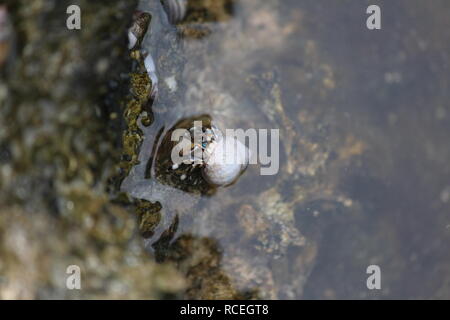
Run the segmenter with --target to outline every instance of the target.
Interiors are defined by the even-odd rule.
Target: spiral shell
[[[152,17],[149,13],[140,11],[136,11],[133,16],[133,23],[128,32],[129,45],[129,49],[133,50],[138,48],[141,44],[145,35],[146,35]]]
[[[250,162],[251,154],[250,150],[233,134],[224,136],[208,115],[202,115],[181,120],[177,123],[167,132],[159,145],[158,150],[154,150],[154,176],[165,184],[172,185],[185,191],[195,193],[199,191],[203,194],[210,194],[219,187],[229,186],[235,182],[245,170]],[[172,134],[181,129],[175,136]]]
[[[209,145],[206,150],[208,157],[205,162],[202,172],[204,179],[209,183],[218,186],[226,186],[231,184],[241,175],[248,165],[250,157],[250,150],[236,138],[232,137],[223,136]]]
[[[161,0],[161,2],[166,13],[169,21],[170,23],[175,24],[179,22],[184,19],[185,16],[187,11],[187,1],[189,0]]]

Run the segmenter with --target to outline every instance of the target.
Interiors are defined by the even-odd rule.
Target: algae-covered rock
[[[128,100],[128,74],[131,68],[127,44],[127,30],[131,23],[132,14],[137,5],[136,1],[18,1],[6,2],[6,8],[13,27],[16,47],[1,73],[0,92],[0,230],[0,298],[156,298],[176,296],[184,286],[184,280],[172,266],[156,265],[142,249],[140,237],[136,237],[136,218],[132,201],[115,194],[114,179],[118,174],[122,143],[124,102]],[[66,285],[66,270],[69,265],[78,265],[81,270],[81,290],[67,290]],[[81,8],[81,30],[70,30],[66,27],[67,7],[74,4]]]

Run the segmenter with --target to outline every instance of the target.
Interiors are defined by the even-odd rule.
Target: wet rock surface
[[[163,90],[152,106],[155,111],[155,123],[147,128],[142,128],[144,138],[139,157],[140,162],[125,180],[122,188],[134,197],[161,204],[157,223],[148,224],[146,247],[162,261],[172,261],[172,251],[177,249],[178,240],[188,233],[201,243],[205,237],[213,239],[219,245],[224,257],[218,266],[205,263],[203,271],[214,277],[218,270],[228,276],[213,286],[228,288],[231,283],[236,291],[257,298],[301,298],[304,284],[314,264],[318,244],[316,237],[322,230],[318,227],[311,238],[306,238],[299,223],[307,213],[300,210],[306,201],[325,199],[339,208],[352,207],[352,201],[341,194],[337,187],[340,168],[348,165],[353,155],[330,161],[334,149],[347,147],[339,139],[337,129],[330,124],[328,130],[321,135],[317,131],[317,123],[333,117],[316,111],[309,114],[301,107],[294,116],[286,109],[279,75],[281,67],[276,64],[283,42],[288,40],[289,32],[282,33],[281,13],[274,3],[263,5],[257,2],[248,1],[240,4],[241,16],[217,21],[212,25],[205,25],[212,31],[200,41],[186,36],[183,32],[192,26],[189,16],[177,25],[170,25],[162,18],[153,30],[166,29],[163,40],[153,32],[143,46],[150,52],[156,52],[156,65],[162,65],[159,82],[166,83],[172,78],[184,85],[175,91]],[[171,131],[166,126],[189,128],[183,122],[202,119],[202,114],[206,114],[205,122],[212,121],[222,128],[234,128],[279,129],[282,139],[280,143],[281,170],[274,176],[261,176],[257,165],[250,167],[231,188],[208,188],[196,172],[185,172],[188,188],[170,173],[170,149],[166,146]],[[302,57],[311,69],[326,70],[318,74],[319,81],[329,84],[316,89],[325,101],[333,88],[333,75],[330,67],[319,59],[313,43],[309,43]],[[246,41],[264,27],[269,28],[264,35],[251,42]],[[147,8],[156,16],[161,16],[161,9],[156,6]],[[176,56],[185,57],[181,60],[170,59],[171,50],[176,50]],[[164,39],[175,38],[179,44],[175,48]],[[279,42],[267,45],[266,40],[276,35]],[[243,25],[246,17],[257,19],[248,25]],[[155,50],[155,41],[150,39],[155,36],[161,45]],[[201,292],[207,291],[211,283],[205,282]],[[327,139],[333,133],[337,134],[332,144]],[[190,275],[197,273],[200,269],[189,270]],[[283,268],[288,273],[278,272],[277,268]],[[291,33],[295,31],[295,25],[290,25]],[[304,72],[299,68],[300,81]],[[167,101],[174,101],[167,109]],[[166,43],[168,50],[161,49]],[[224,13],[229,7],[223,6]]]
[[[1,71],[0,98],[2,114],[0,118],[0,298],[183,298],[206,299],[254,298],[279,299],[318,298],[448,298],[448,181],[450,170],[448,87],[449,54],[445,0],[428,7],[420,2],[383,2],[383,30],[371,33],[364,27],[366,3],[347,1],[327,5],[314,1],[273,1],[189,0],[184,18],[169,19],[160,1],[112,1],[107,4],[79,1],[83,14],[81,31],[66,30],[66,1],[14,1],[6,5],[14,32],[1,39],[0,59],[8,63]],[[189,128],[196,119],[226,129],[279,129],[279,171],[274,175],[261,175],[261,164],[251,165],[230,187],[218,188],[205,182],[199,169],[186,164],[172,169],[170,133],[176,128]],[[127,34],[136,9],[149,13],[152,19],[144,38],[129,52]],[[374,293],[366,290],[366,267],[374,263],[383,269],[383,289]],[[81,266],[83,291],[75,292],[65,289],[66,267],[73,264]],[[147,73],[144,57],[153,56],[158,82]],[[410,283],[411,271],[418,282]]]

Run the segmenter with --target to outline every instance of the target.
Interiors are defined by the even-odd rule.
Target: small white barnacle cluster
[[[224,136],[220,130],[212,124],[211,128],[204,128],[194,127],[189,130],[189,140],[192,136],[196,137],[201,135],[203,138],[198,141],[194,140],[191,151],[183,163],[195,166],[201,166],[203,178],[210,184],[216,186],[227,186],[235,182],[240,175],[244,172],[248,165],[251,154],[248,148],[234,136]],[[178,166],[174,164],[173,168],[176,169]]]
[[[187,12],[188,0],[161,0],[162,5],[167,15],[167,17],[170,23],[174,24],[178,23],[183,20]]]

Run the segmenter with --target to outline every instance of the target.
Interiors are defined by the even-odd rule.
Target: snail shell
[[[179,22],[184,19],[185,16],[187,11],[187,1],[189,0],[161,0],[161,2],[166,13],[169,21],[170,23],[175,24]]]
[[[217,141],[215,141],[209,145],[206,151],[208,155],[208,157],[205,162],[202,172],[204,179],[209,183],[218,186],[225,186],[232,183],[241,175],[248,165],[250,157],[250,150],[236,138],[223,136]]]
[[[133,22],[128,32],[129,48],[132,50],[136,49],[140,46],[145,35],[147,33],[148,27],[151,21],[151,16],[148,12],[136,11],[133,16]]]

